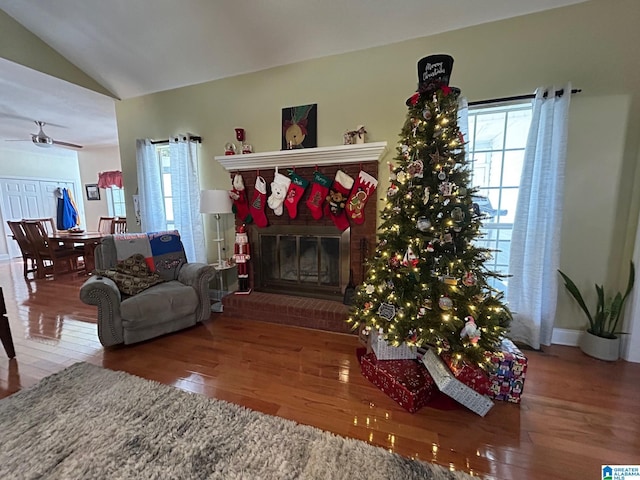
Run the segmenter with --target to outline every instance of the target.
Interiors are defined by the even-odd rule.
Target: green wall
[[[258,152],[280,150],[281,108],[306,103],[318,103],[318,146],[341,145],[343,131],[365,124],[369,141],[389,141],[389,152],[381,163],[378,196],[382,196],[388,183],[386,161],[391,160],[406,111],[405,100],[416,88],[416,61],[427,54],[450,53],[455,60],[451,83],[461,88],[464,95],[471,101],[533,92],[538,85],[562,85],[568,81],[584,92],[572,97],[562,240],[561,268],[587,290],[594,282],[618,285],[626,283],[626,265],[631,257],[640,204],[640,178],[637,170],[640,123],[640,67],[637,51],[640,40],[640,3],[636,0],[594,0],[582,4],[366,50],[296,64],[122,101],[116,105],[121,155],[126,191],[136,191],[135,138],[167,138],[175,132],[189,132],[203,136],[201,151],[201,183],[203,188],[229,188],[229,175],[212,157],[223,154],[223,144],[234,139],[234,127],[245,127],[248,140]],[[560,287],[556,327],[577,329],[583,327],[582,315]]]

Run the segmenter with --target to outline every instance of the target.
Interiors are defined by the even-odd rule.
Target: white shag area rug
[[[235,480],[316,479],[337,480],[472,479],[467,474],[408,459],[358,440],[348,439],[291,421],[253,411],[227,402],[216,400],[120,372],[116,372],[85,363],[79,363],[44,379],[37,384],[0,401],[0,479],[214,479]]]

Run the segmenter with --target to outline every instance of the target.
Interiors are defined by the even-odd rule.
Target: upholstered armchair
[[[96,270],[80,289],[80,298],[84,303],[98,306],[98,335],[102,345],[131,344],[190,327],[210,317],[209,282],[215,275],[215,267],[200,263],[187,263],[182,243],[177,231],[142,234],[109,235],[103,238],[95,253]]]

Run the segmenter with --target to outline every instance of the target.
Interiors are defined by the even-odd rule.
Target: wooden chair
[[[51,242],[44,226],[38,221],[23,221],[22,224],[27,236],[31,243],[36,255],[37,269],[37,278],[44,278],[48,272],[54,276],[59,273],[70,272],[79,270],[78,265],[78,259],[83,256],[83,252],[74,249],[66,248],[59,248],[55,243]]]
[[[21,252],[23,260],[23,274],[26,280],[29,273],[33,273],[35,278],[37,274],[37,254],[28,237],[24,229],[21,221],[6,221],[12,233],[13,237],[17,242]]]
[[[112,223],[112,229],[111,233],[114,234],[120,234],[127,233],[127,222],[126,218],[116,218]]]
[[[102,216],[99,218],[98,227],[98,231],[105,234],[112,234],[113,232],[113,222],[118,218],[116,217],[110,217]]]
[[[23,219],[23,221],[36,221],[40,222],[45,229],[48,234],[54,234],[58,231],[55,225],[54,220],[51,216],[47,218],[33,218]]]

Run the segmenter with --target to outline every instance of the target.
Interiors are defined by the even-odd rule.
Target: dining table
[[[110,234],[98,232],[85,231],[81,232],[58,231],[47,236],[51,240],[65,245],[72,246],[82,245],[84,248],[84,262],[86,274],[90,274],[95,268],[95,257],[94,255],[95,249],[101,242],[102,238]]]

